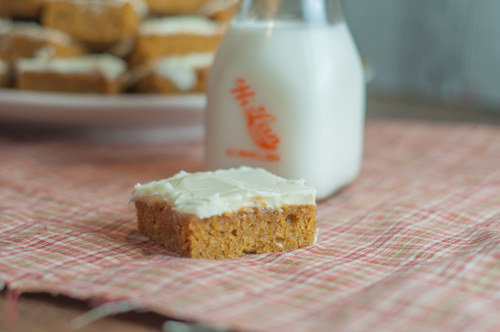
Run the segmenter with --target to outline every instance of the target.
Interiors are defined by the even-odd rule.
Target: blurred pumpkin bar
[[[36,19],[40,14],[44,6],[50,0],[0,0],[0,17],[5,18],[11,18]]]
[[[81,57],[44,59],[21,59],[16,65],[16,87],[21,90],[28,90],[58,92],[89,93],[112,94],[117,94],[122,91],[125,83],[126,73],[127,68],[126,64],[122,59],[106,54],[94,54]]]
[[[239,1],[237,0],[208,0],[201,6],[198,12],[201,15],[208,17],[213,20],[220,21],[230,21],[236,15],[238,7]]]
[[[140,19],[148,13],[147,5],[141,0],[53,0],[47,4],[42,15],[42,23],[46,26],[64,31],[78,40],[94,45],[111,44],[135,36]]]
[[[163,16],[164,15],[173,15],[188,14],[192,14],[198,11],[201,6],[207,1],[205,0],[146,0],[152,13]]]
[[[79,43],[66,34],[57,30],[46,28],[32,22],[15,22],[4,20],[0,20],[0,59],[12,64],[20,58],[31,58],[36,56],[38,52],[43,51],[54,56],[65,57],[77,56],[86,54],[86,49]]]
[[[261,168],[240,167],[236,169],[220,170],[212,172],[189,173],[182,171],[169,179],[136,185],[131,197],[136,206],[139,231],[168,249],[182,256],[196,258],[219,259],[240,257],[248,253],[261,253],[286,251],[311,245],[315,242],[317,221],[316,216],[315,189],[304,185],[304,181],[290,181],[272,174]]]
[[[135,46],[129,61],[130,65],[134,66],[148,63],[162,57],[170,55],[183,55],[189,53],[215,51],[221,41],[225,28],[225,24],[218,23],[210,20],[204,17],[196,16],[178,16],[176,17],[168,17],[146,21],[140,27]]]
[[[10,80],[10,67],[8,63],[0,59],[0,88],[7,87],[9,86]]]
[[[180,93],[202,93],[206,91],[206,84],[210,68],[213,63],[215,55],[212,51],[203,53],[192,53],[180,56],[169,56],[161,59],[144,70],[145,72],[138,78],[137,85],[138,92],[145,93],[161,93],[165,94]]]

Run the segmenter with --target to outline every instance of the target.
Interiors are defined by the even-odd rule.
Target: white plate
[[[105,128],[134,128],[186,126],[201,125],[203,120],[203,115],[206,103],[206,98],[204,94],[182,95],[142,95],[136,94],[112,96],[83,94],[54,93],[21,91],[6,89],[0,89],[0,119],[44,124],[86,126]]]

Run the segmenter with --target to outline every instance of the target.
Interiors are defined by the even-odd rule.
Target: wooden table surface
[[[6,291],[1,291],[0,296],[0,331],[17,331],[30,332],[47,331],[56,332],[73,330],[71,323],[74,319],[89,311],[92,307],[85,301],[81,301],[62,296],[53,296],[49,294],[22,294],[16,303],[6,299]],[[459,107],[446,107],[420,103],[413,103],[405,101],[370,99],[367,108],[367,119],[380,119],[419,120],[486,123],[500,125],[500,113],[460,109]],[[162,331],[162,325],[169,318],[153,313],[141,313],[131,312],[101,319],[82,328],[78,331],[142,332]],[[10,136],[16,136],[16,131],[22,131],[23,126],[18,124],[8,124],[0,122],[0,130]],[[13,313],[17,311],[17,322]]]

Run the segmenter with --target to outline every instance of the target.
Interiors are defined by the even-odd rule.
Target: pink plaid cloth
[[[372,121],[367,124],[364,167],[357,182],[318,206],[319,236],[317,245],[290,252],[247,256],[239,259],[216,261],[179,258],[136,231],[134,206],[127,204],[133,185],[168,177],[181,170],[197,171],[202,169],[201,144],[150,146],[102,146],[73,142],[16,142],[0,138],[0,277],[10,289],[20,292],[51,292],[82,299],[119,300],[175,318],[215,326],[226,326],[238,331],[500,331],[500,128],[480,125],[442,125],[423,123]]]

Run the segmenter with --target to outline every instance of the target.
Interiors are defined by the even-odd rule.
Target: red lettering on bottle
[[[236,81],[236,87],[231,90],[231,92],[236,100],[244,110],[244,114],[247,120],[247,128],[252,139],[259,147],[269,150],[277,150],[280,142],[279,135],[275,134],[271,126],[277,120],[275,116],[267,112],[266,108],[263,106],[255,106],[255,99],[256,93],[244,79],[238,78]]]

